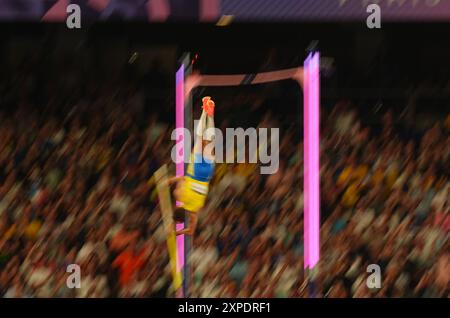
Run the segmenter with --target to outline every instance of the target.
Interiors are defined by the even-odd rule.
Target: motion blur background
[[[352,25],[232,25],[226,28],[187,26],[99,25],[75,32],[56,25],[2,25],[1,29],[0,69],[0,297],[170,297],[171,280],[165,238],[152,177],[153,172],[165,162],[175,169],[169,155],[174,142],[169,138],[174,125],[174,74],[183,51],[198,56],[192,68],[206,74],[254,73],[301,65],[310,41],[318,39],[322,59],[321,114],[321,252],[315,297],[449,297],[450,99],[450,51],[448,26],[396,25],[371,32]],[[222,127],[280,127],[280,171],[270,176],[260,175],[258,165],[238,164],[217,165],[206,209],[202,212],[189,259],[193,274],[191,290],[192,297],[309,297],[303,270],[303,208],[302,97],[294,83],[287,81],[265,85],[198,90],[193,94],[196,108],[200,97],[208,93],[216,100],[216,125]],[[82,267],[82,288],[67,289],[66,265],[75,263]],[[383,288],[371,290],[366,285],[367,264],[380,264]],[[262,42],[253,35],[263,34]]]

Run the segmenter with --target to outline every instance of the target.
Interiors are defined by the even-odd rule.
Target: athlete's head
[[[176,223],[183,223],[185,222],[185,218],[186,212],[182,207],[177,207],[174,211],[174,213],[173,218]]]

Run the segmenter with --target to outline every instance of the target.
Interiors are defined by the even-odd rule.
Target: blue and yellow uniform
[[[197,212],[204,206],[208,192],[209,187],[209,183],[213,176],[214,172],[214,161],[205,158],[200,154],[191,155],[191,161],[188,165],[186,173],[184,177],[184,184],[179,199],[182,204],[181,207],[190,212]]]

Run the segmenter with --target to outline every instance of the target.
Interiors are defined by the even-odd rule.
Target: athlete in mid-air
[[[214,147],[206,147],[212,142],[214,142],[214,114],[215,102],[209,97],[203,97],[202,113],[196,130],[194,148],[191,154],[190,159],[185,176],[170,178],[168,181],[169,185],[176,184],[173,194],[176,201],[180,202],[180,205],[175,208],[174,213],[174,220],[179,223],[183,222],[186,217],[189,218],[188,227],[178,231],[176,231],[176,235],[194,235],[197,224],[199,211],[204,207],[209,188],[209,183],[214,174],[215,162]]]

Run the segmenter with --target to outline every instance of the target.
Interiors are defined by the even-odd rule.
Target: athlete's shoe
[[[203,103],[202,108],[207,114],[207,115],[211,117],[214,116],[214,112],[215,104],[211,97],[207,96],[201,99]]]

